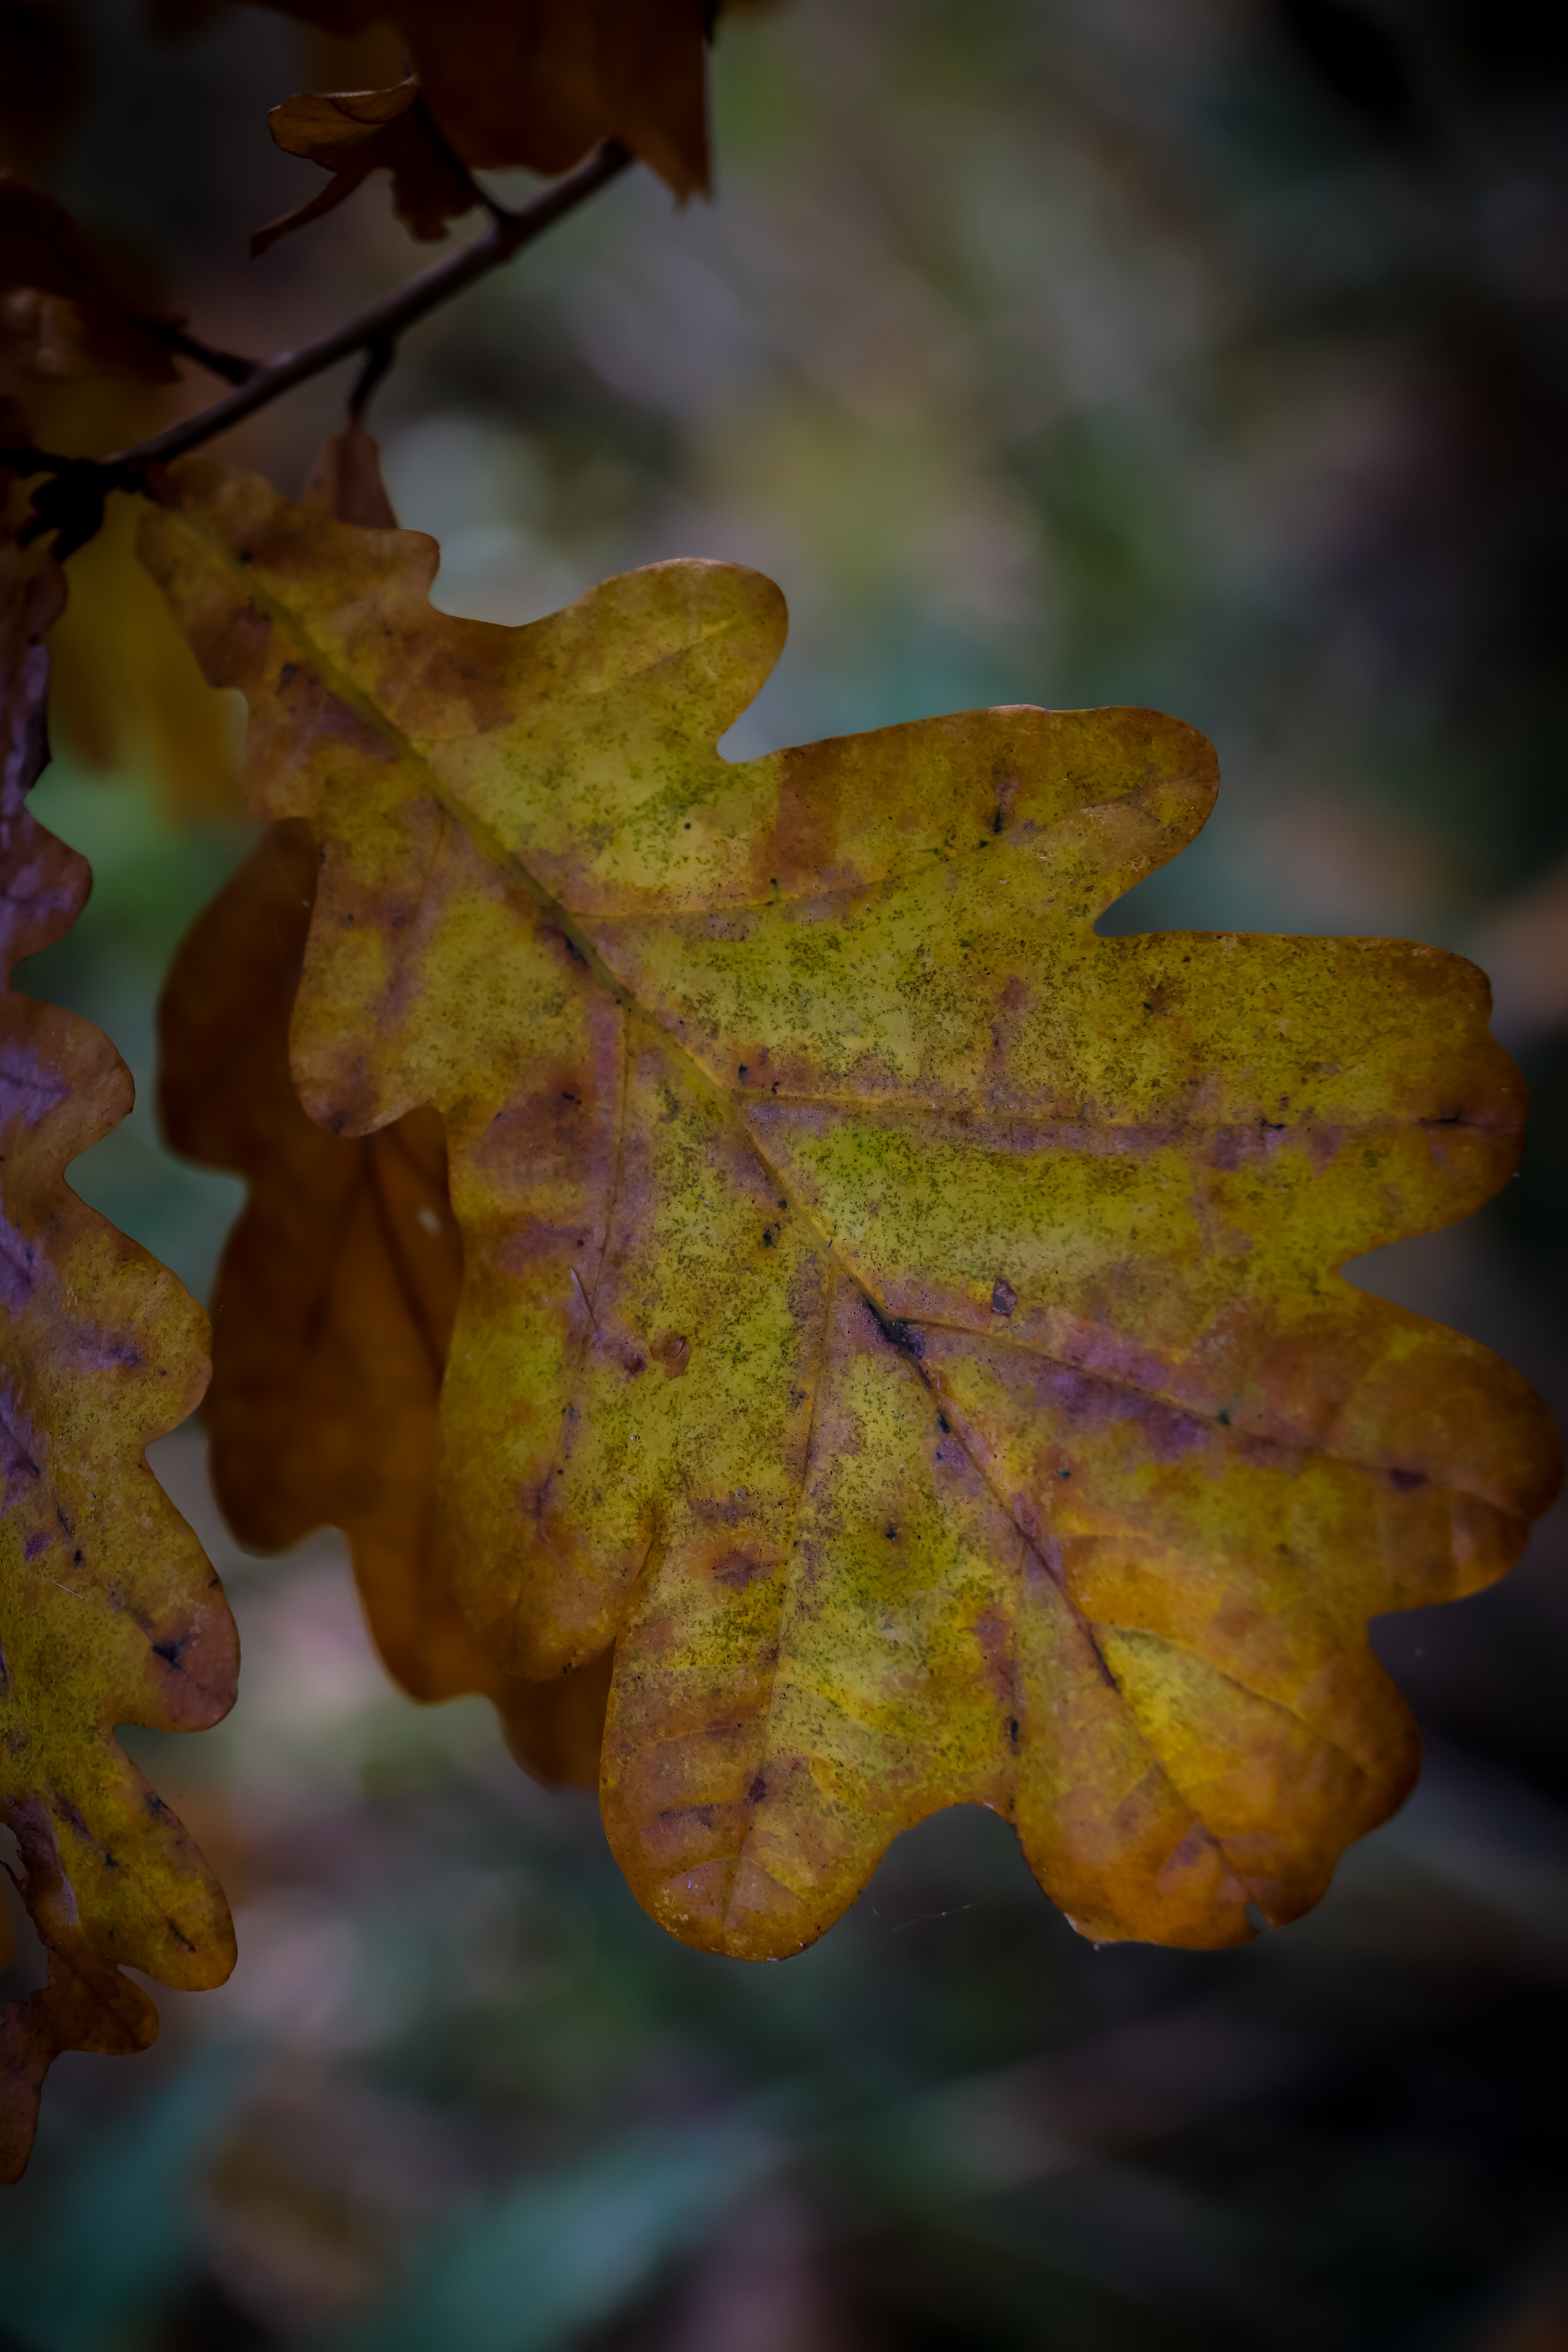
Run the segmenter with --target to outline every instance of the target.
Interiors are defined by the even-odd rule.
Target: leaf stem
[[[249,381],[263,363],[209,345],[179,328],[156,320],[139,319],[136,323],[148,336],[163,344],[171,353],[189,359],[225,380],[237,385]]]

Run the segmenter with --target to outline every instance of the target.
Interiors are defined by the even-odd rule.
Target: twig
[[[498,214],[488,232],[458,254],[442,261],[310,345],[264,363],[229,395],[194,416],[100,463],[122,476],[169,461],[198,446],[355,352],[395,341],[412,324],[511,257],[626,169],[634,158],[621,142],[607,141],[583,164],[548,188],[520,212]]]
[[[378,338],[369,346],[363,366],[351,392],[347,404],[350,420],[355,425],[362,424],[371,398],[394,363],[396,354],[396,345],[392,337]]]

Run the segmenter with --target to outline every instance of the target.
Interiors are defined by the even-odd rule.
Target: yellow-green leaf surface
[[[617,1645],[601,1791],[610,1839],[642,1902],[688,1941],[754,1958],[796,1950],[844,1910],[894,1834],[942,1805],[981,1801],[1012,1818],[1040,1883],[1088,1934],[1219,1946],[1311,1904],[1343,1845],[1397,1805],[1416,1769],[1414,1728],[1365,1639],[1369,1614],[1476,1590],[1507,1566],[1558,1477],[1555,1436],[1526,1383],[1480,1347],[1349,1286],[1345,1260],[1472,1210],[1515,1164],[1523,1108],[1518,1074],[1488,1035],[1485,980],[1458,958],[1399,941],[1094,935],[1097,916],[1201,825],[1216,789],[1212,750],[1191,728],[1144,710],[974,712],[727,763],[715,746],[768,675],[785,631],[778,590],[736,566],[678,562],[613,580],[549,620],[510,630],[435,613],[428,539],[336,527],[223,467],[187,461],[142,541],[212,682],[245,689],[255,812],[308,820],[323,861],[291,1041],[303,1103],[331,1131],[363,1134],[428,1101],[445,1118],[467,1276],[443,1391],[442,1531],[459,1597],[494,1654],[537,1676]]]
[[[28,999],[9,984],[15,961],[44,946],[72,922],[89,887],[86,865],[36,823],[24,800],[42,761],[47,656],[37,637],[58,607],[58,577],[33,572],[10,547],[0,550],[0,1814],[20,1850],[22,1891],[48,1955],[48,1981],[0,2015],[0,2180],[16,2179],[27,2160],[43,2074],[62,2050],[132,2053],[154,2038],[157,2012],[127,1966],[184,1989],[221,1983],[234,1962],[232,1926],[221,1891],[184,1831],[113,1738],[118,1723],[184,1730],[215,1723],[232,1703],[238,1646],[216,1575],[145,1463],[145,1445],[178,1423],[199,1400],[207,1374],[205,1318],[173,1276],[78,1199],[65,1181],[66,1167],[130,1110],[132,1080],[109,1041],[79,1016]]]

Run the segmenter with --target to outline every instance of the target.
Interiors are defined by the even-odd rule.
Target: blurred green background
[[[442,541],[439,604],[521,622],[629,564],[684,553],[743,559],[782,583],[794,617],[784,661],[729,744],[737,752],[992,701],[1153,703],[1203,726],[1220,748],[1225,791],[1201,842],[1115,909],[1110,925],[1395,932],[1468,950],[1486,964],[1537,1105],[1525,1172],[1471,1225],[1363,1262],[1356,1277],[1476,1334],[1568,1402],[1568,10],[1519,0],[795,0],[723,26],[714,59],[718,199],[680,212],[640,173],[410,338],[373,415],[399,515]],[[592,1801],[527,1783],[478,1700],[420,1711],[393,1691],[371,1653],[335,1538],[277,1562],[240,1556],[205,1501],[199,1431],[162,1444],[158,1470],[210,1544],[242,1621],[243,1694],[227,1724],[196,1738],[125,1735],[235,1895],[242,1958],[222,1993],[160,1998],[163,2040],[133,2064],[69,2057],[54,2069],[31,2172],[0,2204],[0,2343],[6,2352],[1549,2352],[1568,2346],[1568,1598],[1560,1515],[1503,1589],[1375,1633],[1427,1732],[1427,1772],[1405,1812],[1351,1853],[1315,1916],[1223,1956],[1084,1945],[1041,1896],[998,1820],[950,1813],[902,1840],[848,1919],[800,1959],[760,1969],[686,1952],[638,1912],[605,1853]],[[118,0],[85,16],[86,103],[51,181],[86,222],[150,258],[212,340],[255,351],[290,345],[416,266],[381,186],[251,266],[244,236],[317,184],[268,144],[264,109],[295,89],[350,83],[357,63],[265,11],[230,5],[167,42]],[[176,801],[153,757],[100,772],[78,748],[37,788],[39,814],[94,862],[96,893],[75,934],[26,968],[26,985],[98,1020],[135,1069],[139,1110],[75,1171],[80,1191],[205,1294],[239,1187],[171,1159],[152,1115],[152,1007],[169,948],[247,843],[244,824]],[[342,375],[268,412],[222,448],[296,492],[342,407]],[[38,1951],[20,1911],[7,1996],[38,1980]]]

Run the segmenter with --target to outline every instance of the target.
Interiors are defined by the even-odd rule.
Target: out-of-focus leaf
[[[175,380],[168,337],[183,325],[182,317],[132,289],[61,205],[10,172],[0,172],[0,360],[22,375],[60,380],[92,373],[129,376],[154,383]]]
[[[581,2340],[584,2331],[611,2317],[668,2262],[694,2242],[777,2160],[776,2149],[759,2131],[733,2120],[681,2133],[630,2138],[563,2175],[531,2181],[441,2234],[416,2266],[385,2317],[332,2340],[331,2352],[543,2352]]]
[[[207,687],[162,596],[134,553],[139,502],[117,493],[108,500],[103,529],[67,562],[70,598],[52,634],[51,728],[79,765],[113,773],[142,774],[155,783],[172,817],[199,823],[231,822],[244,813],[238,778],[240,732],[231,705]]]
[[[484,168],[521,165],[549,175],[569,169],[603,139],[618,138],[661,176],[680,198],[708,188],[704,0],[273,0],[273,4],[340,37],[353,36],[388,15],[402,31],[430,114],[462,163]]]
[[[233,1963],[232,1928],[222,1893],[190,1840],[112,1737],[121,1721],[175,1730],[210,1726],[231,1705],[237,1658],[233,1624],[212,1567],[148,1468],[143,1448],[189,1412],[206,1384],[205,1318],[171,1275],[78,1200],[65,1181],[66,1166],[123,1118],[131,1104],[130,1076],[108,1040],[79,1016],[33,1002],[9,984],[14,965],[68,929],[89,887],[86,864],[37,824],[25,798],[47,755],[44,719],[47,657],[39,637],[58,611],[64,583],[52,565],[27,565],[15,547],[0,551],[0,734],[5,760],[0,816],[0,959],[7,986],[0,1003],[0,1813],[19,1843],[25,1897],[48,1954],[48,1983],[8,2007],[0,2021],[0,2179],[16,2179],[27,2159],[43,2075],[62,2050],[132,2053],[153,2039],[157,2014],[126,1966],[184,1988],[219,1983]]]
[[[205,1403],[215,1487],[228,1523],[245,1542],[280,1549],[326,1523],[344,1529],[371,1629],[387,1667],[411,1696],[428,1702],[479,1692],[497,1704],[517,1758],[543,1780],[592,1787],[597,1781],[609,1657],[534,1684],[508,1675],[487,1654],[458,1605],[435,1541],[437,1416],[442,1378],[462,1282],[463,1247],[447,1193],[445,1139],[438,1114],[422,1107],[372,1137],[329,1136],[301,1110],[289,1070],[288,1030],[314,901],[318,859],[307,827],[275,825],[199,919],[171,966],[161,1008],[163,1120],[172,1144],[195,1160],[244,1175],[251,1195],[225,1255],[215,1299],[214,1376]],[[328,440],[307,494],[311,503],[363,528],[395,528],[372,436],[359,427]]]
[[[245,688],[256,809],[309,822],[323,856],[291,1043],[301,1100],[330,1133],[368,1136],[426,1103],[444,1117],[466,1276],[442,1395],[441,1553],[486,1647],[531,1675],[617,1647],[601,1784],[610,1840],[642,1902],[689,1942],[757,1958],[798,1949],[842,1912],[898,1832],[945,1804],[984,1802],[1013,1820],[1038,1879],[1086,1934],[1222,1946],[1313,1903],[1342,1847],[1397,1806],[1417,1769],[1415,1727],[1365,1639],[1368,1615],[1476,1590],[1504,1570],[1559,1478],[1557,1439],[1528,1384],[1481,1347],[1346,1284],[1345,1261],[1473,1210],[1515,1165],[1524,1106],[1518,1073],[1487,1034],[1485,979],[1458,958],[1402,941],[1187,935],[1098,938],[1097,915],[1198,830],[1216,790],[1213,751],[1193,730],[1148,711],[981,711],[727,763],[715,749],[777,658],[785,616],[773,584],[732,565],[673,562],[609,582],[552,619],[510,630],[433,611],[434,542],[345,530],[223,467],[186,462],[142,541],[212,680]]]
[[[416,237],[432,241],[443,236],[449,222],[471,209],[479,198],[470,177],[437,131],[420,101],[418,79],[412,76],[392,89],[326,95],[300,94],[271,110],[268,120],[273,140],[285,152],[317,163],[331,175],[325,188],[310,200],[255,233],[250,240],[253,257],[262,254],[282,235],[326,215],[356,191],[371,172],[384,167],[392,173],[394,209]]]
[[[41,2230],[29,2215],[26,2245],[0,2207],[0,2257],[5,2263],[5,2326],[9,2336],[42,2352],[94,2352],[121,2342],[182,2277],[195,2233],[192,2179],[207,2148],[232,2115],[241,2079],[255,2058],[244,2045],[226,2042],[196,2052],[151,2101],[118,2124],[91,2129],[68,2160]]]

